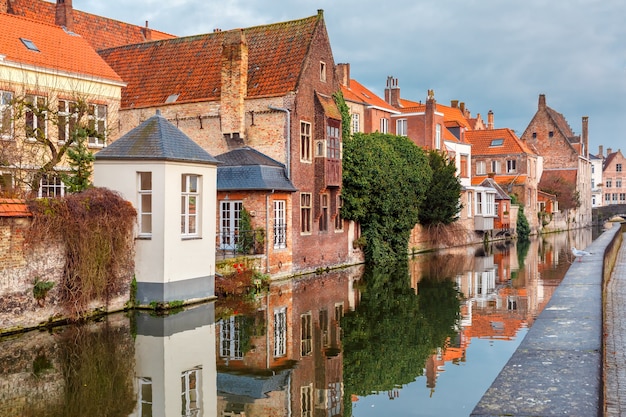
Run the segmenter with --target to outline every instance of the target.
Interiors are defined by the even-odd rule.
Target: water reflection
[[[403,415],[468,415],[514,350],[523,335],[547,303],[573,259],[569,247],[586,247],[592,240],[591,230],[542,236],[525,245],[506,242],[421,255],[391,269],[366,269],[360,266],[330,273],[271,283],[270,291],[257,299],[221,300],[162,317],[143,312],[132,316],[114,315],[101,322],[62,328],[49,332],[34,332],[0,340],[0,415],[41,416],[261,416],[370,416],[386,414]]]

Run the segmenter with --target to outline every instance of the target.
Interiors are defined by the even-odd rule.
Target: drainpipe
[[[290,112],[288,109],[279,107],[271,106],[270,104],[269,109],[286,113],[287,132],[286,139],[287,154],[286,155],[286,171],[288,180],[291,180],[290,171],[290,158],[291,148],[290,125]]]

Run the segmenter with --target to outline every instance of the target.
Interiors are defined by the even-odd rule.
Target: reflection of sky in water
[[[383,415],[392,416],[424,416],[467,417],[517,348],[529,329],[521,327],[514,340],[506,341],[473,338],[467,350],[466,361],[455,364],[446,361],[443,371],[439,373],[434,391],[427,387],[425,376],[418,377],[414,382],[399,389],[399,396],[390,400],[387,392],[360,398],[357,402],[353,403],[353,417],[379,416]]]

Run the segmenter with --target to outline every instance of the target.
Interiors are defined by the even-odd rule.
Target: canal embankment
[[[603,369],[604,365],[604,290],[617,259],[622,240],[622,226],[615,224],[585,249],[592,255],[573,260],[568,272],[518,348],[473,410],[471,417],[505,416],[602,416],[604,405]]]

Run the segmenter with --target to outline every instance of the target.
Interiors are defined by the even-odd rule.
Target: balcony
[[[342,165],[340,159],[336,159],[324,158],[324,180],[326,187],[340,187],[342,183]]]

